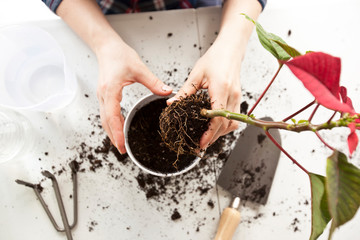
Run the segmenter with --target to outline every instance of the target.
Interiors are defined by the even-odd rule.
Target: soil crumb
[[[181,215],[176,208],[175,208],[171,216],[171,220],[175,221],[181,218]]]
[[[258,144],[262,144],[262,142],[266,139],[266,135],[262,134],[259,134],[257,137]]]
[[[248,104],[246,101],[243,101],[240,106],[240,113],[245,114],[247,114],[249,105]]]

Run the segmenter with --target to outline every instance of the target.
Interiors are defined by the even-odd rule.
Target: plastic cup
[[[21,110],[29,110],[51,112],[55,110],[67,106],[74,98],[78,87],[75,74],[69,68],[62,50],[54,38],[49,33],[38,27],[27,25],[16,25],[0,29],[0,105],[9,108]]]
[[[0,164],[8,161],[18,157],[22,154],[26,154],[32,147],[34,141],[33,140],[32,126],[28,119],[22,115],[14,111],[7,109],[0,109]]]
[[[129,144],[128,132],[130,128],[131,122],[135,115],[138,110],[150,103],[158,99],[171,97],[175,95],[175,93],[172,94],[168,96],[160,96],[152,94],[150,94],[140,99],[131,109],[129,113],[126,117],[124,125],[125,147],[126,147],[127,153],[132,161],[141,169],[147,173],[153,175],[163,177],[168,177],[180,175],[189,171],[195,167],[199,162],[201,159],[200,157],[196,157],[192,163],[185,168],[180,171],[172,173],[167,173],[157,172],[141,164],[132,153],[132,150]]]

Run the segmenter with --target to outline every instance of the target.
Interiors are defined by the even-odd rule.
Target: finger
[[[209,146],[214,137],[221,127],[221,126],[223,123],[223,122],[220,117],[216,117],[212,119],[211,119],[208,130],[206,131],[205,131],[200,140],[200,148],[204,150],[206,150]]]
[[[173,90],[172,89],[171,87],[165,84],[160,80],[145,66],[144,67],[141,72],[140,71],[136,77],[136,81],[142,84],[146,87],[153,93],[157,95],[164,96],[171,94]]]
[[[110,129],[106,121],[106,117],[104,109],[104,100],[102,96],[102,89],[99,85],[97,91],[97,97],[99,104],[100,112],[100,116],[101,124],[103,128],[107,134],[110,139],[111,143],[114,145],[115,145],[112,134],[111,133]]]
[[[123,132],[124,119],[121,113],[121,109],[120,105],[122,94],[121,96],[122,87],[118,88],[108,88],[108,89],[104,98],[104,111],[106,124],[109,126],[110,135],[111,133],[113,140],[113,142],[117,148],[120,152],[122,154],[126,153],[125,144],[125,140]]]
[[[237,130],[239,126],[239,122],[235,120],[230,120],[229,123],[228,127],[226,129],[221,135],[221,136],[224,135],[225,135],[233,131]],[[210,143],[211,144],[214,142]]]
[[[195,71],[197,70],[190,72],[188,79],[174,97],[171,98],[167,100],[167,104],[169,105],[173,102],[180,99],[181,98],[185,98],[185,97],[196,93],[201,87],[201,86],[200,82],[203,80],[204,76],[202,71]]]
[[[212,118],[210,122],[209,129],[205,132],[201,138],[200,143],[200,148],[205,149],[212,143],[220,136],[222,132],[224,132],[228,125],[228,120],[222,117],[214,117],[216,118]],[[211,97],[211,101],[212,109],[222,109],[226,107],[228,97],[220,92],[216,92],[216,90],[221,89],[214,86],[209,88],[209,94]]]
[[[236,86],[232,89],[234,89],[230,94],[228,98],[228,101],[226,109],[232,112],[236,113],[240,113],[241,97],[241,91],[240,86]],[[234,120],[229,120],[228,123],[227,127],[224,130],[219,137],[223,135],[225,135],[237,129],[239,125],[239,122]]]
[[[100,106],[100,117],[102,126],[105,131],[110,139],[111,143],[115,146],[115,143],[110,129],[109,126],[106,121],[106,116],[104,110],[103,103],[101,103]]]
[[[222,136],[223,136],[237,129],[239,125],[239,124],[237,121],[233,120],[225,120],[227,121],[223,121],[223,123],[221,126],[210,141],[208,145],[209,146],[211,145]]]

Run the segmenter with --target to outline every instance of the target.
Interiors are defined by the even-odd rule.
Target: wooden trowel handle
[[[236,229],[240,222],[240,213],[238,209],[240,204],[240,199],[236,197],[233,201],[232,206],[230,207],[225,208],[223,212],[222,213],[219,223],[216,236],[215,236],[214,240],[231,240]],[[234,203],[238,203],[237,207],[234,207]]]

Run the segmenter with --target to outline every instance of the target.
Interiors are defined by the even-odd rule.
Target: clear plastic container
[[[27,118],[20,114],[14,111],[7,109],[0,108],[0,164],[16,158],[23,154],[27,154],[32,147],[34,143],[33,138],[34,135],[32,126],[30,122]]]
[[[54,38],[49,33],[38,27],[27,25],[16,25],[0,29],[0,105],[15,109],[21,109],[50,112],[68,105],[74,98],[78,88],[75,74],[69,68],[62,50]]]

